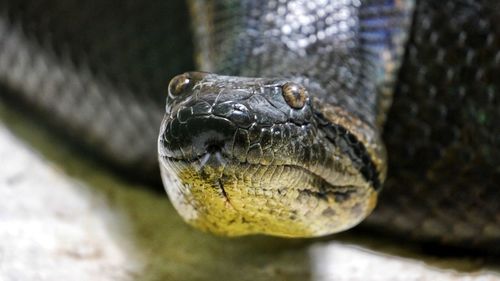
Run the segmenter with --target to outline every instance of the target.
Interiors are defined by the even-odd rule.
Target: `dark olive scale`
[[[264,128],[261,130],[260,143],[261,145],[264,149],[272,146],[272,139],[271,130],[270,132],[269,128]]]
[[[191,108],[194,116],[195,115],[206,115],[210,113],[212,109],[211,105],[209,103],[205,102],[200,102],[202,103],[197,103],[193,106]]]
[[[234,138],[233,146],[231,151],[233,155],[237,155],[237,160],[241,162],[247,161],[246,160],[246,153],[248,150],[250,146],[250,141],[249,139],[247,130],[239,129],[238,129],[236,134]]]
[[[187,107],[189,108],[184,108],[178,111],[177,114],[177,118],[181,123],[185,123],[189,117],[193,115],[194,113],[194,111],[192,107]]]

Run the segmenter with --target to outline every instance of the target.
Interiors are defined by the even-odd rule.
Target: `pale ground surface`
[[[0,130],[0,274],[0,280],[130,280],[129,272],[135,264],[124,248],[117,244],[107,225],[114,215],[105,207],[102,201],[92,196],[84,185],[66,176],[17,139],[2,126]]]
[[[91,179],[84,181],[69,175],[10,132],[0,121],[0,281],[27,280],[382,280],[500,280],[496,273],[482,269],[459,271],[446,266],[436,267],[417,258],[403,258],[370,250],[344,242],[306,242],[260,237],[232,239],[215,237],[195,231],[181,222],[164,197],[140,190],[136,187],[124,186],[101,175],[93,177],[92,167],[86,172],[76,172]]]

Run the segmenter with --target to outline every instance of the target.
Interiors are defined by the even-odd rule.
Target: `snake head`
[[[258,233],[292,237],[303,237],[324,235],[347,229],[355,225],[368,215],[375,206],[376,196],[375,177],[379,176],[374,168],[362,143],[345,129],[328,121],[328,116],[318,110],[322,108],[301,83],[287,79],[244,78],[197,72],[190,72],[175,77],[170,83],[165,116],[162,123],[158,143],[159,159],[165,188],[175,208],[187,222],[201,229],[224,235],[238,235]]]

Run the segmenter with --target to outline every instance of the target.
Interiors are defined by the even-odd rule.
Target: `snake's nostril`
[[[224,145],[224,143],[218,142],[212,142],[207,144],[205,149],[207,153],[214,153],[219,152],[223,149]]]

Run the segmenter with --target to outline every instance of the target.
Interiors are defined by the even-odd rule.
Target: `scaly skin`
[[[338,114],[331,114],[333,101],[339,103],[344,113],[352,113],[356,118],[343,118],[347,120],[362,119],[371,129],[366,132],[381,134],[381,125],[386,119],[383,134],[388,154],[388,175],[376,209],[363,225],[402,237],[500,253],[500,193],[497,188],[500,177],[500,132],[496,121],[500,118],[498,97],[500,65],[499,7],[496,1],[439,1],[423,0],[417,2],[406,48],[391,48],[381,57],[370,59],[379,70],[374,72],[372,67],[360,68],[367,73],[378,73],[377,77],[365,77],[360,80],[346,79],[358,71],[343,59],[317,58],[313,49],[306,53],[307,59],[285,67],[293,69],[299,65],[317,67],[324,73],[329,73],[334,88],[350,87],[353,81],[370,81],[369,86],[377,85],[378,95],[371,91],[366,95],[331,95],[339,99],[322,99],[330,124],[342,122]],[[194,67],[190,64],[191,47],[188,17],[181,1],[118,1],[114,4],[104,1],[43,1],[13,0],[0,2],[0,83],[12,91],[2,91],[2,96],[12,92],[8,100],[21,100],[46,116],[71,138],[114,164],[149,178],[157,177],[156,140],[157,128],[163,114],[165,91],[168,78]],[[243,41],[235,48],[235,42],[223,40],[245,33],[241,13],[252,9],[237,9],[251,2],[225,1],[233,6],[216,3],[217,9],[193,9],[195,23],[204,23],[217,19],[217,25],[203,25],[209,32],[196,31],[194,37],[201,42],[197,46],[213,46],[197,52],[196,59],[201,62],[198,69],[232,75],[277,77],[284,73],[283,64],[275,61],[289,61],[286,52],[279,52],[276,45],[261,47],[268,39]],[[324,86],[312,86],[298,79],[314,95],[325,98]],[[307,15],[311,10],[284,9],[291,21],[299,21],[301,10]],[[258,26],[267,19],[257,12],[252,23]],[[249,35],[260,37],[266,30],[265,23]],[[394,102],[386,118],[384,112],[389,108],[393,85],[395,85]],[[404,26],[404,22],[391,22],[394,29]],[[195,177],[186,172],[183,176],[196,181]],[[406,54],[402,60],[398,60],[404,49]],[[396,77],[400,62],[403,66]],[[274,64],[264,65],[270,59]],[[341,73],[349,76],[334,76]]]
[[[497,1],[420,1],[417,6],[411,36],[397,86],[392,107],[388,117],[384,136],[389,154],[388,179],[381,195],[379,207],[368,221],[371,226],[376,225],[397,235],[423,241],[436,242],[468,248],[480,248],[490,252],[500,252],[500,130],[498,123],[500,116],[500,81],[498,77],[500,70],[500,8]]]
[[[323,235],[344,230],[358,223],[370,213],[375,205],[376,193],[382,180],[380,171],[385,168],[375,166],[371,159],[380,159],[381,155],[367,149],[358,139],[360,126],[348,128],[327,121],[312,98],[306,97],[307,93],[291,108],[283,96],[288,86],[297,84],[283,79],[260,79],[225,76],[203,73],[188,73],[174,79],[169,88],[169,97],[167,101],[167,113],[160,129],[159,148],[160,160],[165,187],[175,207],[188,222],[203,229],[228,235],[260,233],[294,237],[305,237]],[[380,140],[372,138],[373,146],[380,145]]]
[[[399,66],[413,7],[411,0],[388,4],[384,1],[354,1],[329,1],[192,1],[192,8],[199,37],[197,48],[202,69],[233,76],[193,73],[178,76],[172,80],[167,101],[167,112],[160,132],[159,149],[164,185],[178,211],[188,222],[214,232],[235,235],[258,233],[298,237],[318,236],[338,232],[356,225],[372,211],[378,191],[385,178],[386,166],[385,148],[380,139],[380,123],[386,113],[384,87],[391,84]],[[226,205],[213,203],[215,194],[209,195],[213,189],[219,189],[218,200],[239,203]],[[285,145],[273,138],[276,130],[287,135]],[[258,165],[256,173],[247,169],[247,164]],[[236,214],[221,220],[222,214],[228,215],[230,209]],[[208,111],[202,115],[196,111],[201,107]],[[267,174],[262,178],[257,176],[261,169]],[[217,112],[220,106],[225,106],[222,114]],[[208,228],[205,221],[211,221]]]

